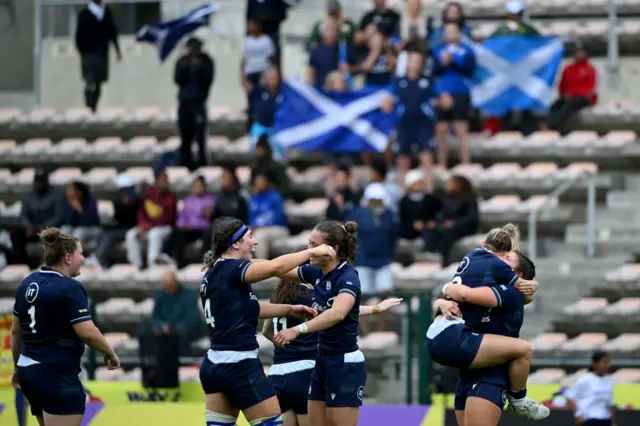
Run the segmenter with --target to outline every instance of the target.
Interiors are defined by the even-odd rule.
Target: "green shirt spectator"
[[[351,43],[357,26],[350,20],[344,17],[340,3],[336,0],[329,0],[327,3],[327,17],[315,23],[311,32],[306,42],[306,49],[308,53],[321,41],[321,26],[325,20],[330,19],[336,22],[339,32],[339,41],[344,42]]]
[[[489,38],[512,35],[537,36],[541,34],[531,25],[525,22],[524,21],[524,16],[525,4],[520,0],[509,0],[506,5],[507,16],[505,20]]]

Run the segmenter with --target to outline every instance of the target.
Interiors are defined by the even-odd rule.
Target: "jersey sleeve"
[[[566,391],[565,395],[570,399],[575,401],[576,400],[583,397],[588,387],[588,375],[585,374],[578,379],[575,384]]]
[[[356,299],[361,293],[361,288],[359,278],[356,276],[347,276],[339,280],[337,284],[337,294],[345,293],[351,295]]]
[[[495,257],[492,261],[492,275],[496,282],[500,284],[512,285],[515,284],[518,279],[517,273],[505,262]]]
[[[515,287],[502,284],[495,286],[491,287],[497,299],[498,303],[497,307],[501,307],[508,311],[513,311],[518,309],[522,307],[524,303],[524,297]]]
[[[246,279],[246,273],[248,269],[252,262],[245,260],[237,260],[233,266],[232,277],[232,285],[236,285],[241,286],[247,284]]]
[[[88,297],[83,287],[78,283],[72,283],[66,291],[64,297],[64,313],[70,324],[76,324],[81,322],[88,321],[92,319],[89,309]]]
[[[316,281],[322,277],[322,271],[319,267],[311,265],[303,265],[298,268],[298,276],[301,282],[314,285]]]

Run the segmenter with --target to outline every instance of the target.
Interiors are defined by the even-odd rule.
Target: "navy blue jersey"
[[[258,349],[256,330],[260,308],[258,299],[252,292],[252,288],[245,280],[245,273],[252,262],[239,259],[221,259],[216,260],[213,266],[204,276],[200,287],[201,302],[204,310],[206,322],[210,328],[211,349],[222,351],[249,351]]]
[[[431,102],[434,97],[434,93],[428,78],[423,77],[413,80],[406,77],[396,79],[391,87],[391,91],[396,97],[399,105],[398,112],[401,120],[434,119],[435,115],[431,106]]]
[[[277,364],[302,360],[315,359],[317,354],[318,340],[318,333],[309,333],[301,335],[284,347],[275,346],[273,363]],[[283,330],[294,327],[304,322],[297,318],[293,317],[272,318],[274,335]],[[313,288],[306,284],[299,284],[308,287],[311,291],[307,296],[298,298],[290,304],[294,305],[304,305],[309,307],[313,307]]]
[[[505,262],[485,249],[476,249],[463,258],[452,281],[474,288],[484,286],[492,287],[501,284],[511,286],[517,281],[518,277],[514,270]],[[480,327],[482,323],[489,320],[492,309],[467,303],[460,303],[460,309],[465,323],[471,328],[475,330]]]
[[[84,342],[77,336],[72,325],[85,321],[91,320],[86,292],[82,285],[77,281],[48,268],[43,267],[40,271],[32,273],[22,281],[17,290],[14,308],[14,314],[17,318],[21,326],[23,344],[21,354],[35,361],[45,364],[57,364],[79,373],[81,360],[85,347]]]
[[[348,293],[355,298],[354,304],[347,316],[339,323],[328,329],[319,332],[319,354],[324,355],[335,355],[353,352],[358,350],[357,338],[359,333],[359,309],[361,294],[360,282],[357,272],[346,263],[344,262],[324,276],[321,267],[309,265],[304,265],[298,268],[300,281],[314,285],[314,301],[313,305],[320,313],[331,307],[336,297],[341,293]]]

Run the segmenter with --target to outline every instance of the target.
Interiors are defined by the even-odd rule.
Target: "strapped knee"
[[[237,418],[233,416],[218,413],[211,410],[206,409],[205,414],[206,426],[235,426],[236,424]]]
[[[251,426],[282,426],[284,419],[284,415],[280,414],[274,417],[258,419],[251,422],[250,423]]]

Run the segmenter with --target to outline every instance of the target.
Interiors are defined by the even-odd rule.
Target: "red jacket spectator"
[[[597,88],[597,71],[589,61],[587,57],[583,60],[577,61],[567,66],[563,71],[558,90],[559,94],[566,97],[581,97],[588,98],[591,104],[595,105],[597,101],[596,86]]]
[[[149,187],[144,191],[140,208],[138,211],[138,224],[142,226],[147,230],[157,226],[174,226],[177,216],[177,199],[174,193],[167,191],[160,191],[155,187]]]

